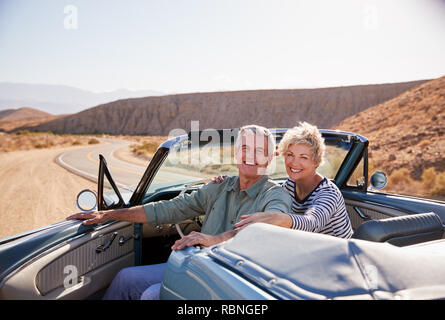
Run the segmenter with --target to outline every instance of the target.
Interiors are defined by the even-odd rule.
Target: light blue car
[[[248,226],[230,240],[215,246],[206,248],[191,247],[180,251],[171,252],[170,247],[181,234],[200,229],[203,217],[173,225],[152,226],[111,220],[101,225],[83,226],[80,221],[65,221],[0,240],[0,299],[100,299],[117,273],[125,267],[168,262],[161,289],[161,299],[247,299],[251,300],[278,299],[445,299],[445,241],[443,237],[443,222],[445,218],[445,202],[384,193],[380,190],[388,182],[385,174],[380,171],[368,178],[368,139],[354,133],[326,130],[321,130],[327,146],[324,162],[318,172],[335,182],[342,192],[354,231],[353,239],[347,240],[325,235],[293,230],[259,223]],[[133,192],[119,190],[114,183],[102,156],[100,162],[97,196],[88,191],[79,195],[79,205],[86,210],[96,206],[100,210],[134,206],[156,201],[172,199],[182,192],[193,192],[208,179],[218,175],[237,175],[237,169],[233,159],[233,146],[238,130],[218,130],[213,132],[194,132],[168,140],[160,146]],[[269,175],[279,183],[286,181],[287,175],[281,157],[276,157],[275,170]],[[278,143],[287,129],[275,129],[273,131]],[[94,202],[88,209],[89,195]]]

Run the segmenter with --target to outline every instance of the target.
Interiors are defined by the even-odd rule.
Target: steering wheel
[[[200,180],[188,185],[180,192],[179,196],[183,195],[186,192],[193,187],[194,187],[201,184],[206,184],[212,180],[210,179],[202,179],[204,180]],[[178,233],[181,237],[182,239],[184,236],[184,234],[181,229],[179,224],[175,224],[176,229]]]

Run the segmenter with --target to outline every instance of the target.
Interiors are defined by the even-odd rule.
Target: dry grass
[[[410,171],[406,168],[395,170],[389,175],[388,179],[389,181],[387,187],[383,190],[386,192],[393,193],[397,193],[422,197],[445,200],[445,172],[437,172],[433,166],[424,170],[420,180],[413,179]]]
[[[63,147],[83,145],[94,144],[99,143],[99,140],[92,136],[88,135],[78,135],[58,134],[54,134],[50,132],[30,132],[26,130],[21,130],[14,133],[0,133],[0,152],[7,152],[40,149],[46,149],[58,147]]]
[[[135,144],[130,145],[130,149],[133,155],[142,159],[146,160],[150,160],[156,151],[159,145],[163,142],[169,138],[165,136],[122,136],[122,138],[136,142]]]

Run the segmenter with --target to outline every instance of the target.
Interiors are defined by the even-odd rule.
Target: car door
[[[141,225],[127,222],[110,221],[100,225],[83,226],[80,221],[71,220],[62,222],[0,240],[0,299],[89,299],[100,298],[116,274],[123,268],[139,264],[141,247],[140,243]],[[113,180],[104,159],[100,157],[98,184],[98,208],[101,210],[113,208],[127,207],[137,204],[131,200],[125,201]],[[152,176],[157,167],[156,161],[152,161],[144,174],[145,179]],[[104,189],[108,186],[110,190],[105,194]],[[138,193],[130,194],[134,198]]]
[[[369,220],[377,220],[406,215],[431,212],[436,213],[441,219],[443,224],[445,224],[445,203],[440,201],[409,196],[387,193],[382,190],[377,190],[368,185],[368,143],[366,139],[361,137],[351,149],[342,166],[339,171],[335,180],[341,190],[344,197],[346,207],[354,230],[362,223]]]

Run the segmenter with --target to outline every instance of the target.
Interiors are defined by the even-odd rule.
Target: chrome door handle
[[[354,206],[354,209],[361,218],[365,220],[370,220],[370,217],[368,216],[364,213],[362,211],[359,207]]]
[[[114,232],[110,240],[107,242],[103,244],[97,246],[96,249],[96,253],[100,253],[106,251],[111,245],[114,240],[118,234],[117,232]]]
[[[133,238],[133,236],[130,236],[126,238],[123,236],[121,236],[118,241],[119,245],[121,246],[125,244],[125,243]]]

